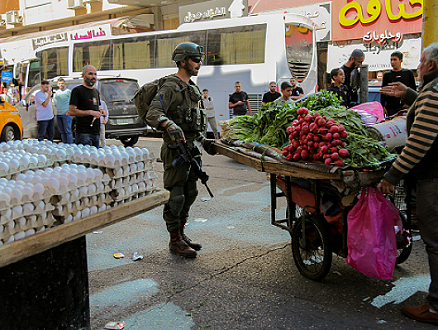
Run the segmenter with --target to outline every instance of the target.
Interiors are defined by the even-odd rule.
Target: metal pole
[[[423,0],[423,28],[422,35],[423,49],[432,43],[436,42],[438,39],[438,3],[434,0]]]
[[[364,103],[368,102],[368,65],[366,64],[362,64],[360,68],[360,103]]]

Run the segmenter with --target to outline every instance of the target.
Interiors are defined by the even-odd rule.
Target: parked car
[[[22,136],[23,128],[21,119],[18,111],[16,107],[11,104],[7,102],[1,97],[0,98],[0,141],[5,142],[13,140],[21,140]]]
[[[132,99],[139,86],[137,80],[129,78],[99,77],[96,82],[95,87],[100,91],[102,100],[107,104],[109,115],[105,130],[105,134],[106,138],[114,138],[119,140],[126,146],[132,146],[136,144],[140,136],[147,135],[147,127],[143,119],[139,117],[134,103]],[[34,99],[35,95],[41,88],[39,83],[30,90],[30,91],[17,106],[23,119],[24,138],[37,138],[37,132],[36,111]],[[77,78],[63,77],[66,83],[68,89],[72,89],[78,85],[82,84],[82,78]],[[57,77],[51,81],[51,88],[54,93],[57,89]],[[60,137],[55,120],[55,139]],[[52,103],[52,107],[56,110],[56,106]]]

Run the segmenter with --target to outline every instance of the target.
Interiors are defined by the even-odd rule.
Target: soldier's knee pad
[[[169,200],[167,204],[170,211],[177,218],[180,214],[185,202],[184,190],[183,187],[173,187],[170,192],[170,196]]]

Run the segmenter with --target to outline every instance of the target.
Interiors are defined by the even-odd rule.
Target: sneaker
[[[438,325],[438,313],[434,313],[429,311],[429,307],[426,303],[426,305],[416,306],[403,306],[402,308],[402,312],[409,317],[418,321],[430,323]]]

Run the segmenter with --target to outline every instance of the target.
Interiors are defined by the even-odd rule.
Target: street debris
[[[138,255],[138,253],[136,252],[134,252],[132,258],[133,262],[134,261],[142,260],[143,259],[143,255]]]
[[[119,259],[124,258],[124,254],[120,253],[114,253],[114,258]]]
[[[203,197],[202,196],[201,201],[206,202],[206,201],[210,201],[212,199],[209,197]]]
[[[121,321],[123,322],[110,322],[105,325],[105,329],[123,329],[125,326],[126,325],[125,322]]]
[[[198,222],[203,222],[201,223],[207,222],[207,219],[202,218],[198,218],[193,221]]]

